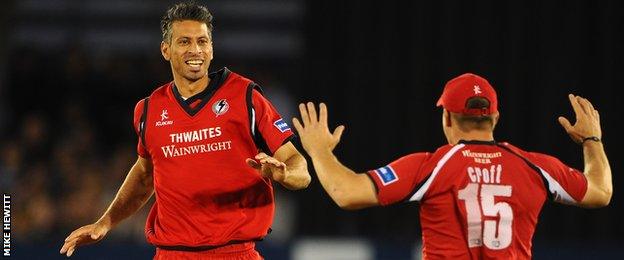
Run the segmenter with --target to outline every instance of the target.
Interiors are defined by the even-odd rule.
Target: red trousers
[[[153,259],[156,260],[182,259],[187,260],[201,260],[205,259],[212,260],[261,260],[263,259],[255,249],[255,242],[247,242],[245,243],[228,245],[210,250],[200,251],[186,251],[166,250],[158,248],[156,249],[156,253]]]

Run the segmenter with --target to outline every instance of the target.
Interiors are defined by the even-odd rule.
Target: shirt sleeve
[[[377,195],[380,205],[388,205],[407,200],[418,184],[422,182],[428,175],[420,171],[421,167],[426,160],[430,157],[430,153],[413,153],[400,158],[385,166],[366,172],[373,181],[377,191]]]
[[[284,144],[291,140],[295,136],[288,124],[280,115],[274,107],[261,93],[254,89],[252,93],[252,99],[255,121],[258,133],[254,134],[257,136],[257,145],[265,152],[271,155]]]
[[[582,200],[587,190],[587,180],[584,174],[580,171],[565,164],[556,158],[548,155],[537,153],[531,153],[532,161],[539,167],[542,174],[548,183],[548,188],[555,202],[566,204],[576,204]]]
[[[133,127],[137,135],[137,154],[142,157],[145,158],[150,158],[149,154],[142,141],[140,130],[141,118],[142,114],[143,114],[145,99],[141,99],[136,105],[134,111]]]

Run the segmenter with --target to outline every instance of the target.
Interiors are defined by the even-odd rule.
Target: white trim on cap
[[[427,180],[414,194],[409,200],[410,201],[419,201],[421,200],[440,170],[450,158],[457,151],[465,146],[464,144],[460,144],[456,145],[445,154],[438,162],[431,175]]]

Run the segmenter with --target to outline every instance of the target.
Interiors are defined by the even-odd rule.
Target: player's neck
[[[183,77],[176,77],[174,74],[174,80],[175,86],[182,97],[187,98],[191,97],[205,90],[209,83],[211,79],[207,75],[195,81],[190,81]]]
[[[456,144],[457,143],[461,140],[470,141],[490,141],[494,140],[493,132],[489,131],[477,131],[463,132],[457,131],[455,137],[454,143]]]

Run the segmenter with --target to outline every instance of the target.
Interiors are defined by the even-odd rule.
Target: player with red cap
[[[446,84],[442,95],[437,102],[437,106],[442,106],[450,112],[468,115],[490,115],[498,112],[497,108],[498,104],[496,92],[487,80],[477,75],[469,73],[466,73],[453,79]],[[477,108],[472,108],[466,107],[466,102],[473,97],[478,97],[486,99],[490,105]]]
[[[497,96],[494,89],[487,80],[474,74],[466,73],[451,80],[447,83],[437,105],[442,107],[442,127],[448,142],[434,152],[421,152],[409,154],[387,165],[363,174],[358,174],[341,164],[332,151],[339,142],[344,126],[340,126],[332,133],[328,130],[326,106],[321,102],[318,117],[314,103],[300,104],[301,122],[297,119],[293,120],[304,148],[311,157],[320,182],[334,201],[343,209],[357,209],[380,205],[384,206],[402,202],[417,202],[420,206],[420,222],[422,226],[423,259],[531,259],[532,238],[541,208],[546,200],[584,207],[602,207],[609,203],[612,192],[611,170],[601,140],[601,131],[599,114],[588,100],[579,96],[569,95],[569,99],[576,115],[576,122],[573,126],[566,118],[560,116],[559,121],[571,138],[582,146],[585,163],[583,172],[570,167],[553,157],[542,153],[527,152],[508,143],[494,142],[493,131],[499,117]]]

